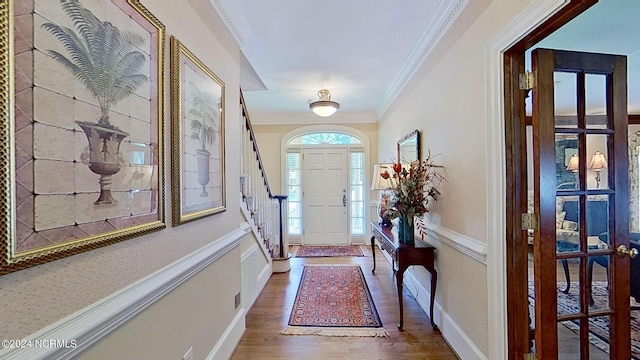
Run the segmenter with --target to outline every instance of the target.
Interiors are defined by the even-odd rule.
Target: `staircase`
[[[243,97],[241,92],[240,98],[241,106],[241,116],[243,124],[241,155],[240,198],[241,210],[246,220],[250,225],[255,236],[261,243],[261,248],[267,258],[277,263],[272,263],[274,272],[281,272],[288,271],[289,262],[288,245],[283,229],[286,213],[282,207],[286,196],[273,194],[270,187]]]

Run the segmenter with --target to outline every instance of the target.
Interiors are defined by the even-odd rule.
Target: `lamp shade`
[[[575,154],[571,156],[569,163],[566,168],[566,170],[568,170],[576,172],[579,170],[579,158],[577,154]]]
[[[319,100],[314,101],[309,103],[309,107],[313,112],[319,116],[323,117],[327,117],[333,115],[340,107],[339,103],[331,100],[331,95],[328,89],[321,89],[318,93]]]
[[[375,164],[372,176],[371,190],[386,190],[392,188],[390,179],[385,179],[380,175],[387,171],[391,175],[393,172],[393,164],[382,163],[380,164]]]
[[[589,168],[595,171],[601,171],[602,169],[606,169],[608,166],[607,161],[603,153],[596,151],[592,157]]]

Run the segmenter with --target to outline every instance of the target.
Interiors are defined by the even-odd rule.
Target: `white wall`
[[[436,267],[439,272],[437,300],[442,313],[435,318],[442,317],[441,329],[445,337],[464,358],[488,358],[492,346],[490,342],[489,295],[492,282],[488,277],[487,263],[464,254],[464,243],[479,247],[484,254],[494,243],[503,242],[503,238],[487,238],[494,214],[488,213],[489,194],[494,181],[503,181],[495,178],[502,175],[487,172],[490,162],[488,135],[491,130],[488,107],[501,93],[488,82],[491,76],[502,76],[499,72],[494,75],[486,59],[493,39],[530,1],[495,0],[491,1],[471,1],[446,35],[429,56],[412,81],[389,111],[380,118],[378,132],[388,137],[399,138],[417,127],[421,132],[421,154],[440,154],[435,160],[444,167],[443,175],[449,180],[439,186],[442,195],[432,213],[427,218],[440,241],[432,240],[437,249]],[[428,275],[419,269],[413,272],[422,286],[428,290]],[[383,156],[391,151],[393,144],[379,140],[378,155]],[[503,142],[504,134],[491,134]]]

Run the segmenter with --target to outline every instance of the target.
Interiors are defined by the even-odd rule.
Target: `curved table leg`
[[[434,305],[436,288],[437,278],[437,273],[434,268],[431,272],[431,285],[430,306],[430,320],[432,327],[433,331],[439,331],[438,326],[435,324],[434,319]]]
[[[403,275],[406,269],[407,268],[399,268],[397,272],[396,273],[396,280],[398,296],[399,306],[399,319],[400,319],[397,327],[401,332],[403,329]]]
[[[371,244],[372,255],[373,259],[373,266],[372,273],[374,273],[376,268],[375,251],[375,236],[372,236],[370,240]]]
[[[564,293],[567,294],[569,293],[570,285],[570,275],[568,265],[568,260],[566,259],[562,259],[561,261],[565,275],[566,283],[567,284],[565,289],[561,291]]]

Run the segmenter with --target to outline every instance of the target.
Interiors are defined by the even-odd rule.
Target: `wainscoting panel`
[[[245,226],[230,233],[150,275],[95,303],[34,333],[22,340],[34,343],[38,340],[46,339],[69,340],[69,346],[41,347],[17,347],[0,350],[0,358],[8,360],[34,359],[73,359],[113,333],[128,321],[132,319],[178,287],[221,258],[239,245],[241,239],[251,230]],[[238,320],[244,330],[244,311],[239,311],[243,318]],[[227,346],[233,349],[239,338]]]

